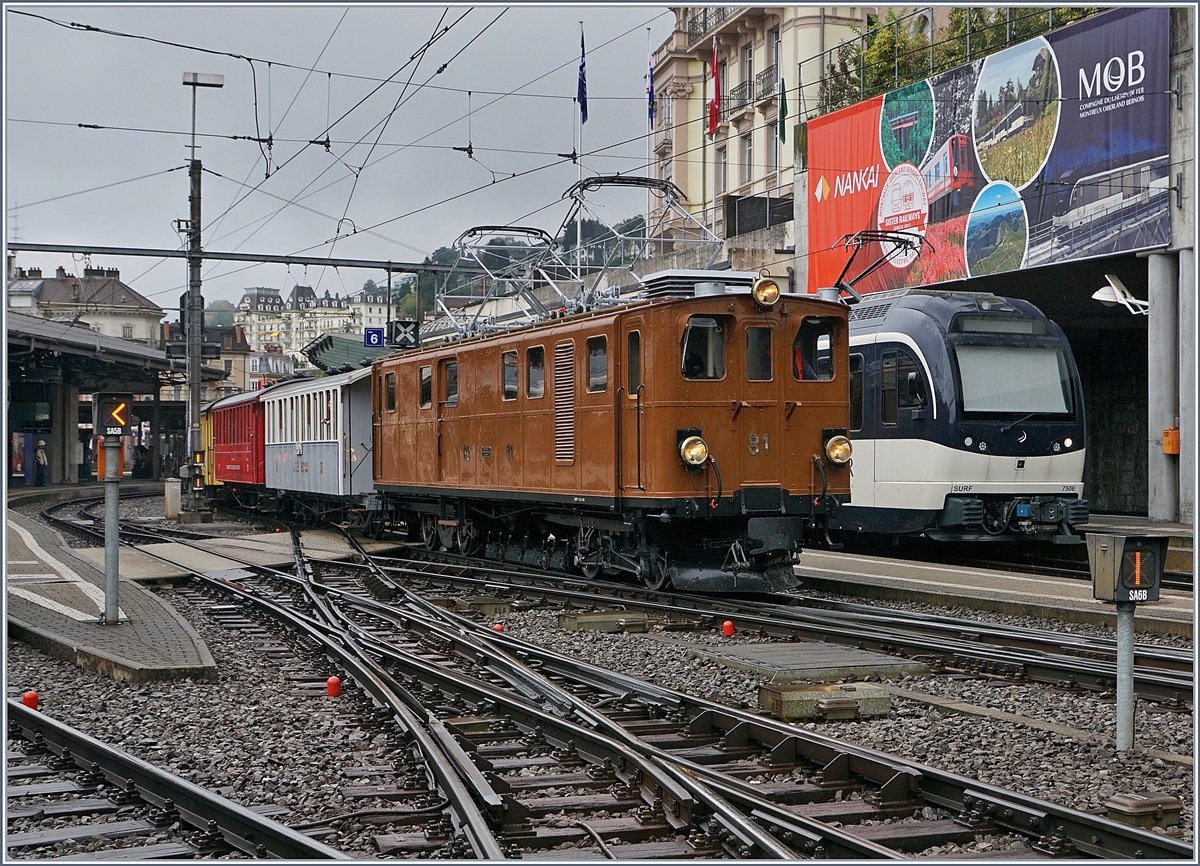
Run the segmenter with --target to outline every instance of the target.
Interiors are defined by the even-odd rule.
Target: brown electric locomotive
[[[653,297],[495,334],[423,347],[376,360],[373,373],[374,485],[392,524],[406,523],[432,549],[438,546],[551,568],[634,575],[649,586],[711,591],[769,591],[795,586],[792,564],[806,531],[819,530],[850,489],[848,330],[846,306],[808,296],[783,294],[769,277],[739,291],[714,281],[685,286],[688,296]],[[700,279],[721,280],[719,271]]]

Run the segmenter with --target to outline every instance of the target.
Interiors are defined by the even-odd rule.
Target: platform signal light
[[[97,434],[107,436],[124,436],[130,434],[132,426],[133,399],[131,394],[99,394],[94,397],[95,414],[94,423]]]

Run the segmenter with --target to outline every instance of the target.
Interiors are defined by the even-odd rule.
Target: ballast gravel
[[[294,694],[295,684],[244,635],[220,627],[177,592],[162,592],[198,630],[219,663],[219,681],[142,684],[119,683],[10,640],[7,646],[7,685],[10,698],[34,688],[47,714],[246,805],[275,804],[291,810],[284,823],[302,823],[357,809],[404,807],[404,802],[347,800],[341,788],[362,781],[345,776],[347,768],[404,762],[406,756],[395,740],[360,717],[365,702]],[[1114,704],[1096,695],[1060,693],[1046,687],[938,677],[907,677],[886,682],[899,688],[1058,725],[1063,730],[1046,730],[1017,722],[948,711],[918,700],[894,696],[888,717],[866,722],[797,723],[799,727],[915,760],[940,769],[1086,811],[1104,814],[1104,802],[1114,794],[1148,791],[1179,797],[1183,804],[1181,820],[1171,833],[1191,845],[1194,822],[1193,767],[1170,757],[1194,753],[1193,716],[1181,713],[1157,713],[1140,701],[1137,712],[1137,748],[1121,754],[1112,747]],[[658,685],[735,706],[756,706],[761,677],[688,655],[688,644],[717,647],[770,641],[764,638],[704,632],[672,632],[670,644],[652,635],[559,630],[556,611],[535,610],[499,616],[507,634]],[[377,835],[404,831],[404,825],[367,826],[347,821],[328,843],[362,857],[379,857],[372,839]],[[1025,846],[1019,838],[980,836],[972,846],[943,845],[922,855],[951,857],[962,852],[1017,851]],[[82,846],[61,845],[35,856],[44,857],[85,853]],[[323,658],[311,661],[314,677],[334,672]],[[1046,627],[1045,622],[1021,621],[1027,627]]]

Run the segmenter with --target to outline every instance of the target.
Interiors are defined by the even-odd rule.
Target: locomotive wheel
[[[595,529],[581,527],[577,536],[576,551],[577,555],[581,560],[589,555],[600,551],[600,539]],[[601,567],[599,563],[580,562],[579,567],[581,572],[587,579],[595,579],[600,573]]]
[[[421,534],[424,547],[428,550],[432,551],[437,549],[438,541],[438,528],[435,515],[425,514],[421,518]]]
[[[644,585],[653,592],[669,588],[671,584],[667,566],[666,556],[655,549],[651,549],[651,556],[643,561],[641,571]]]
[[[465,524],[457,527],[456,540],[457,549],[464,555],[470,556],[476,553],[480,545],[481,538],[477,530],[473,524]]]
[[[437,539],[441,546],[447,550],[454,550],[457,532],[456,526],[438,523],[436,529]]]

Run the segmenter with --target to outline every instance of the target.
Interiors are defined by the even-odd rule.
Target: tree
[[[226,300],[214,300],[205,307],[204,314],[204,322],[207,327],[228,327],[233,325],[236,308],[234,304]]]
[[[363,291],[372,294],[379,290],[376,282],[372,279],[367,279],[363,285]]]

